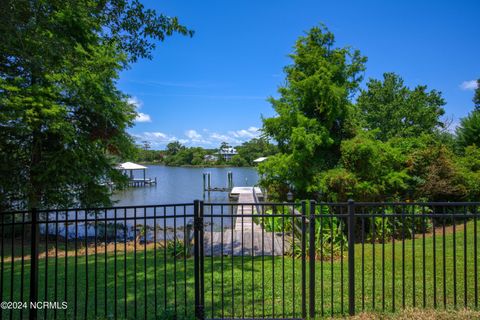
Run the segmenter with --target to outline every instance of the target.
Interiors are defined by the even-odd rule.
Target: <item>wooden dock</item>
[[[281,256],[290,250],[291,237],[286,234],[269,232],[263,230],[262,226],[254,222],[250,215],[257,213],[253,192],[253,187],[242,187],[240,188],[233,188],[232,193],[238,192],[238,202],[247,205],[237,207],[235,222],[233,228],[226,229],[223,231],[213,232],[205,231],[204,236],[204,251],[206,256],[212,256],[230,255],[239,256],[243,255],[250,256]]]
[[[157,184],[157,180],[156,177],[153,179],[148,178],[140,179],[133,179],[133,178],[129,180],[128,185],[130,187],[141,187],[145,186],[156,185]]]

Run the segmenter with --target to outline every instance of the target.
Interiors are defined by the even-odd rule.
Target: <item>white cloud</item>
[[[128,103],[134,105],[136,109],[137,115],[135,119],[135,122],[150,122],[152,121],[150,115],[145,113],[139,112],[139,111],[143,105],[143,103],[141,100],[134,96],[130,97],[129,97],[127,101]]]
[[[217,140],[219,141],[226,140],[230,139],[230,137],[226,135],[222,134],[221,134],[214,132],[215,133],[211,133],[210,136],[211,139]]]
[[[195,130],[189,130],[185,132],[185,135],[190,139],[194,140],[198,140],[202,138],[202,135],[200,134]]]
[[[138,112],[136,117],[135,120],[137,122],[151,122],[151,118],[150,115],[144,113]]]
[[[169,135],[165,133],[161,132],[142,132],[144,133],[132,135],[136,138],[137,141],[147,141],[155,148],[162,148],[168,143],[173,141],[178,140],[175,136]]]
[[[136,97],[134,96],[127,98],[127,102],[130,104],[132,104],[137,108],[135,109],[139,109],[143,106],[143,102]]]
[[[477,81],[475,80],[471,80],[469,81],[464,81],[460,86],[461,89],[464,90],[475,90],[477,87]]]
[[[259,136],[260,134],[259,128],[253,127],[249,127],[251,128],[234,131],[231,131],[229,132],[233,137],[241,139],[246,139],[244,138],[251,139]]]

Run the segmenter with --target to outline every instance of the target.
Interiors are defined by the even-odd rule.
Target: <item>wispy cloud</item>
[[[465,81],[460,84],[460,88],[463,90],[475,90],[477,88],[478,84],[477,85],[477,80],[468,80],[470,81]]]
[[[133,96],[134,97],[131,97],[126,101],[130,104],[134,105],[136,109],[137,113],[137,115],[135,119],[135,122],[150,122],[152,121],[150,115],[140,112],[139,111],[143,105],[143,102],[139,99],[137,97]]]
[[[259,128],[255,127],[252,126],[247,129],[244,129],[235,131],[231,131],[229,132],[233,137],[241,139],[246,139],[244,138],[251,139],[257,137],[260,135],[260,131]]]
[[[157,149],[165,147],[169,142],[180,140],[175,137],[176,136],[165,134],[167,133],[159,132],[142,132],[144,133],[136,134],[132,134],[132,135],[138,143],[142,142],[143,141],[148,141],[152,147]]]
[[[197,94],[163,94],[143,92],[142,94],[146,96],[161,97],[180,97],[195,98],[204,99],[227,100],[261,100],[265,101],[267,97],[266,96],[246,95],[219,95]]]
[[[161,81],[151,81],[133,80],[129,80],[129,82],[156,87],[169,87],[190,88],[212,88],[221,86],[225,86],[222,84],[209,83],[197,82],[183,82]]]

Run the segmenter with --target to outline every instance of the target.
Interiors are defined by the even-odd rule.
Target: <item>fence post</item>
[[[195,200],[194,203],[194,276],[195,298],[195,315],[196,319],[200,320],[204,319],[203,277],[203,202],[199,200]]]
[[[309,313],[311,319],[315,318],[315,207],[316,201],[310,201],[310,206],[309,229],[309,287]]]
[[[349,313],[352,317],[355,313],[355,256],[354,258],[355,252],[354,246],[355,244],[355,204],[353,200],[349,198],[348,203],[348,261],[349,283],[348,281],[349,289],[348,293],[349,303]]]
[[[29,308],[29,319],[33,320],[37,319],[37,309],[32,307],[32,303],[36,303],[38,300],[38,262],[39,258],[38,254],[39,236],[38,214],[37,209],[33,208],[31,212],[31,253],[30,276],[30,285]]]
[[[302,277],[302,318],[306,319],[306,213],[306,202],[304,199],[301,203],[301,231],[302,235],[301,242],[301,248],[302,256],[301,254],[302,263],[301,267],[302,269],[301,273]]]

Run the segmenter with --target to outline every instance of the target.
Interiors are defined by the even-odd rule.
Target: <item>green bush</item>
[[[373,241],[378,242],[387,241],[393,238],[400,239],[404,238],[407,239],[412,238],[416,234],[430,231],[432,227],[431,218],[423,218],[422,215],[432,213],[432,211],[429,207],[416,205],[414,206],[410,206],[380,207],[371,212],[373,214],[385,214],[385,217],[376,216],[369,219],[366,218],[365,225],[369,230],[367,236],[367,241]]]

